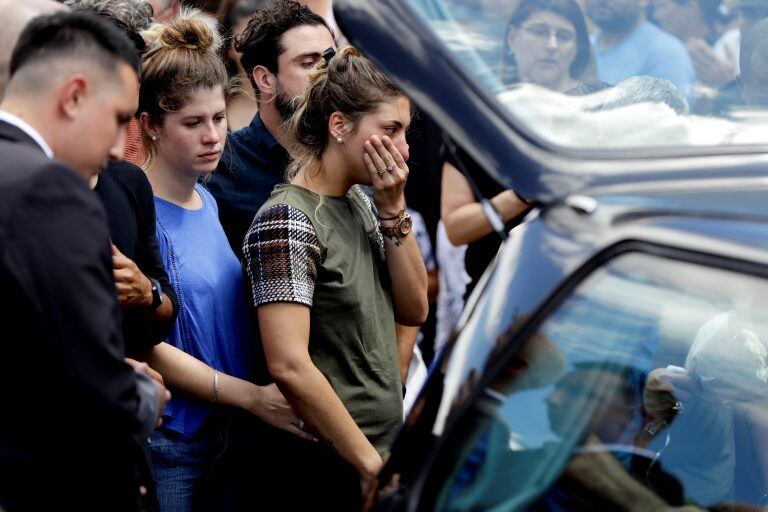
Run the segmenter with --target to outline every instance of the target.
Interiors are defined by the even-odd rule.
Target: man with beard
[[[257,211],[267,199],[275,185],[284,181],[284,175],[289,159],[287,149],[292,144],[284,125],[291,117],[308,84],[309,72],[326,51],[335,47],[333,35],[326,21],[307,7],[290,0],[275,0],[270,6],[255,13],[244,31],[236,40],[235,48],[241,55],[241,62],[254,88],[259,111],[248,126],[229,134],[222,160],[206,185],[218,203],[220,220],[233,250],[242,260],[242,245],[244,237]]]
[[[599,31],[593,35],[592,40],[599,79],[613,85],[633,76],[646,75],[669,79],[690,100],[694,97],[696,77],[692,62],[682,42],[646,20],[647,0],[587,0],[587,12],[592,21],[599,27]]]

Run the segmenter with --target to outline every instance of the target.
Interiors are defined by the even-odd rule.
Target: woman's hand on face
[[[397,147],[388,136],[380,138],[374,134],[365,144],[364,160],[370,174],[374,192],[373,199],[380,216],[385,217],[395,217],[405,205],[404,196],[404,188],[408,177],[409,169]]]
[[[310,441],[318,441],[318,439],[304,430],[305,426],[296,415],[291,407],[278,388],[274,383],[267,386],[255,386],[254,398],[251,402],[251,406],[248,410],[267,423],[277,428],[285,430],[298,436]],[[301,424],[302,428],[298,428]]]

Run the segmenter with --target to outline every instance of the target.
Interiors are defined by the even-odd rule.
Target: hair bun
[[[356,58],[360,59],[363,58],[362,54],[353,46],[348,45],[338,49],[333,58],[331,58],[328,64],[329,71],[333,73],[345,73],[348,69],[352,61],[352,58]]]
[[[339,49],[337,53],[339,56],[343,56],[347,58],[354,57],[362,57],[362,55],[358,49],[350,45],[346,45]]]
[[[185,49],[201,51],[210,51],[218,52],[221,46],[221,39],[205,16],[199,10],[188,10],[182,12],[177,18],[162,27],[157,39],[159,46],[172,49]]]

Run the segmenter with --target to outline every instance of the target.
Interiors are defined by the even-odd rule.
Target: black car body
[[[391,73],[413,100],[491,176],[536,202],[538,208],[511,235],[468,304],[454,336],[436,362],[421,395],[395,441],[372,505],[375,510],[652,510],[688,504],[695,510],[739,503],[751,510],[768,502],[768,387],[766,302],[768,295],[768,190],[766,145],[579,149],[554,145],[511,117],[425,25],[413,5],[440,11],[440,2],[336,0],[338,22],[353,44]]]
[[[725,281],[738,286],[730,272],[759,280],[768,276],[768,244],[765,237],[768,210],[758,205],[766,193],[766,184],[756,180],[743,187],[705,186],[697,190],[656,189],[640,188],[567,197],[542,209],[541,213],[516,231],[501,251],[483,291],[466,314],[462,329],[443,354],[418,402],[394,444],[392,455],[380,479],[386,483],[397,473],[398,488],[378,503],[381,510],[492,509],[491,503],[479,500],[454,507],[436,505],[440,493],[458,461],[462,461],[479,433],[487,431],[504,400],[496,393],[487,392],[516,368],[542,372],[542,386],[561,372],[525,354],[536,341],[544,325],[596,272],[623,258],[642,258],[634,262],[647,266],[671,263],[682,274],[687,267],[726,270],[729,274]],[[703,450],[722,446],[723,440],[703,432],[675,429],[675,421],[669,420],[670,440],[689,437],[689,442]],[[735,471],[731,479],[744,487],[734,491],[730,500],[757,504],[761,498],[760,485],[737,479]],[[493,502],[501,511],[528,507],[536,497],[545,494],[549,485],[539,483],[538,492],[507,503]],[[588,495],[593,507],[573,506],[573,509],[632,510],[628,505]],[[487,484],[513,496],[512,477],[499,476]],[[733,451],[740,459],[759,450],[758,440],[753,439]],[[756,409],[751,416],[762,418],[761,398],[748,397],[744,403]],[[521,461],[522,471],[544,465],[549,467],[557,461]],[[582,443],[585,432],[574,425],[572,452]],[[707,507],[720,503],[686,494],[686,498]],[[623,360],[642,376],[649,368],[638,370],[632,356]],[[741,472],[758,472],[751,460]],[[611,422],[613,416],[604,412],[602,421]],[[633,505],[648,509],[648,504],[640,501]],[[661,356],[665,363],[674,362],[672,357]],[[580,323],[589,325],[590,318],[580,318]],[[584,203],[588,204],[592,213],[585,212]]]

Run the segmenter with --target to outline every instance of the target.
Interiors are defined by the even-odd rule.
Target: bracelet
[[[395,216],[389,217],[380,217],[377,213],[377,216],[378,220],[382,221],[399,219],[402,215],[402,214],[406,209],[405,205]]]
[[[213,398],[213,403],[217,403],[218,401],[219,385],[218,370],[214,368],[214,377]]]

